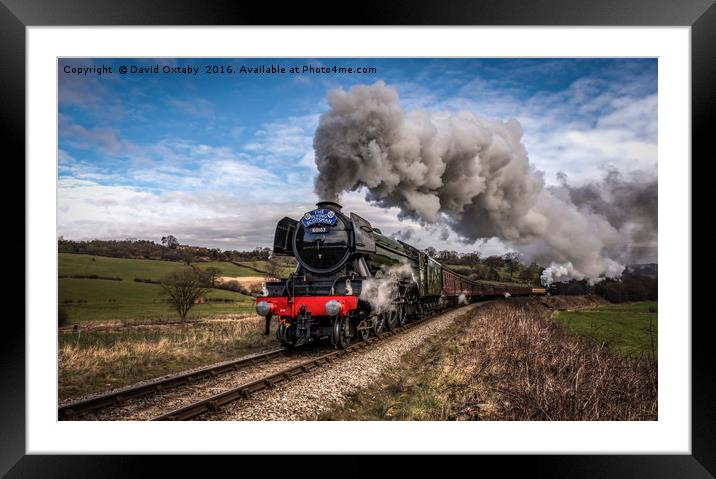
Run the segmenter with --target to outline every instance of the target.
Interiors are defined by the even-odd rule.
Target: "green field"
[[[126,281],[132,281],[136,278],[158,280],[165,275],[184,266],[181,262],[153,260],[116,258],[79,254],[59,253],[59,276],[72,276],[79,275],[86,276],[93,275],[109,277],[119,277]],[[258,272],[234,264],[230,262],[214,261],[193,263],[194,266],[202,270],[212,267],[219,268],[224,276],[261,276]],[[266,262],[250,262],[250,264],[260,269],[266,269]]]
[[[158,280],[168,273],[183,267],[182,263],[165,261],[126,259],[74,254],[60,253],[59,258],[59,276],[88,276],[92,275],[122,278],[122,281],[64,278],[59,278],[59,304],[67,311],[70,323],[95,320],[117,320],[176,319],[176,315],[162,299],[160,285],[136,282],[134,278]],[[195,305],[190,311],[188,317],[195,318],[221,314],[249,312],[253,310],[254,299],[236,292],[213,289],[206,296],[206,300],[217,299],[227,299],[233,302],[210,302]],[[212,266],[219,267],[224,275],[233,275],[239,270],[251,271],[225,262],[196,263],[202,269]],[[257,275],[245,273],[236,275]]]
[[[158,280],[165,275],[182,267],[181,263],[177,262],[152,260],[115,258],[80,254],[59,253],[59,276],[65,276],[84,275],[82,276],[94,275],[110,277],[119,277],[126,281],[132,281],[136,278]]]
[[[162,299],[160,285],[133,282],[78,279],[59,279],[59,303],[68,313],[70,323],[95,320],[108,320],[177,319],[177,316]],[[207,300],[220,298],[232,300],[234,302],[210,302],[195,305],[189,312],[189,319],[220,314],[253,312],[254,298],[236,292],[213,289],[206,296]]]
[[[259,260],[255,261],[241,261],[240,263],[244,264],[253,268],[263,271],[269,271],[270,267],[269,262],[264,260]],[[281,268],[281,276],[286,277],[295,270],[295,266],[291,265],[286,266]],[[263,274],[248,268],[244,268],[251,274],[245,274],[248,276],[254,275],[254,276]]]
[[[658,303],[653,301],[608,305],[594,309],[571,311],[561,311],[555,314],[559,322],[578,334],[591,338],[595,341],[603,344],[614,353],[627,357],[645,357],[657,356],[658,350]]]
[[[252,276],[261,276],[261,274],[248,268],[242,267],[229,262],[212,261],[208,262],[193,263],[195,264],[193,265],[202,270],[205,270],[210,267],[214,267],[221,270],[221,276],[239,277]]]

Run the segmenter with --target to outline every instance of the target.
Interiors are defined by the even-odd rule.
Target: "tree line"
[[[577,295],[594,294],[600,296],[613,303],[618,303],[651,300],[654,301],[658,300],[658,278],[635,274],[624,274],[621,278],[615,279],[607,278],[593,284],[586,280],[572,280],[568,282],[555,283],[550,286],[550,293],[558,295]]]
[[[161,242],[133,239],[129,238],[124,240],[97,240],[81,241],[67,240],[61,237],[58,240],[58,252],[63,253],[85,254],[130,259],[146,259],[184,262],[188,264],[197,261],[255,261],[268,259],[271,253],[271,249],[266,247],[257,247],[252,250],[241,251],[235,250],[222,250],[218,248],[209,248],[196,246],[182,245],[174,235],[168,235],[161,238]]]
[[[424,252],[444,265],[452,268],[474,280],[503,281],[518,282],[536,285],[540,284],[540,277],[544,268],[535,263],[525,264],[518,252],[511,252],[501,255],[482,256],[478,251],[461,253],[451,250],[437,250],[432,247],[427,247]]]

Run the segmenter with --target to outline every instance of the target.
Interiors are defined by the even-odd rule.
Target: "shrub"
[[[232,281],[227,281],[223,282],[219,285],[220,289],[225,289],[231,291],[239,292],[239,293],[248,295],[249,291],[239,282],[235,280],[230,280]]]
[[[118,277],[101,276],[94,274],[89,275],[58,275],[59,279],[64,279],[68,278],[73,279],[95,279],[115,281],[122,281],[122,278]]]

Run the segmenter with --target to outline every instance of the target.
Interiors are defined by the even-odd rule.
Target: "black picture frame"
[[[604,0],[597,2],[585,0],[551,0],[532,2],[527,0],[477,1],[402,0],[389,3],[372,0],[338,7],[335,2],[271,4],[267,2],[163,0],[150,2],[133,0],[120,2],[105,0],[0,0],[0,78],[4,86],[0,90],[3,130],[6,134],[5,158],[25,158],[25,63],[27,26],[96,25],[447,25],[556,25],[691,26],[692,104],[692,158],[711,150],[710,131],[716,105],[716,10],[713,0]],[[692,455],[655,455],[633,456],[575,455],[525,456],[510,458],[487,456],[476,459],[483,471],[528,467],[530,474],[564,477],[716,477],[716,397],[713,386],[716,369],[708,327],[711,318],[692,316]],[[10,477],[128,477],[147,474],[154,465],[189,472],[187,459],[174,456],[45,456],[25,454],[25,336],[23,321],[5,321],[0,338],[0,474]],[[342,471],[365,462],[358,457],[341,459]],[[708,286],[693,280],[692,297],[699,298]],[[693,197],[694,213],[704,207]],[[211,466],[217,472],[230,464]],[[222,462],[232,458],[214,458]],[[33,252],[25,250],[26,259]],[[420,457],[410,461],[419,463]]]

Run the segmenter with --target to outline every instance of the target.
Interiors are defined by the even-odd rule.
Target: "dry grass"
[[[201,321],[182,324],[148,326],[140,328],[120,328],[97,331],[80,331],[60,334],[59,345],[59,395],[60,401],[100,391],[123,386],[162,375],[229,359],[257,350],[276,346],[274,335],[263,336],[263,318],[254,317],[235,321]]]
[[[557,323],[530,304],[496,303],[483,308],[470,323],[461,342],[462,358],[475,383],[474,394],[465,402],[465,406],[474,403],[485,404],[479,417],[485,419],[530,420],[657,420],[657,362],[648,357],[631,360],[612,354],[605,348],[568,332]],[[456,416],[462,415],[458,407]],[[472,414],[466,408],[463,413]]]
[[[651,358],[627,359],[610,353],[607,349],[569,332],[549,316],[553,310],[540,300],[512,300],[493,303],[480,308],[476,314],[460,320],[445,332],[429,340],[417,351],[405,358],[400,368],[384,376],[382,383],[352,397],[344,407],[325,415],[323,419],[478,420],[657,420],[657,362]],[[559,308],[593,307],[589,298],[560,299]]]

